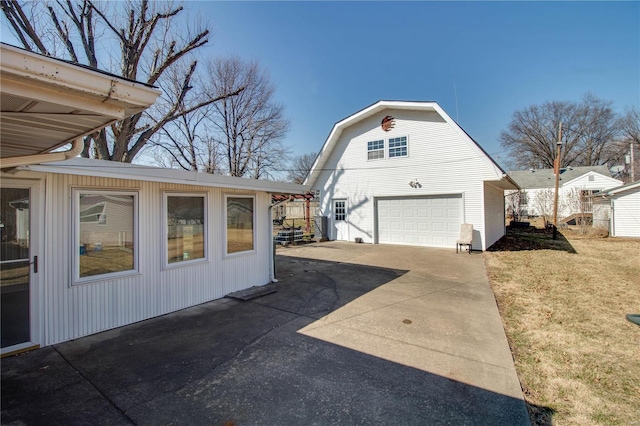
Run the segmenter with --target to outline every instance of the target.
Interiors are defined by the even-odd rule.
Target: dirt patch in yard
[[[558,234],[563,236],[554,242],[546,231],[531,230],[511,230],[485,257],[490,281],[495,294],[533,423],[537,425],[554,424],[633,424],[640,419],[640,366],[638,359],[640,347],[640,327],[626,320],[626,313],[640,313],[640,240],[586,237],[567,230]]]

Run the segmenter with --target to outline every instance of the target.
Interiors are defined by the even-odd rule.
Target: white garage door
[[[460,227],[462,220],[462,196],[456,194],[420,197],[398,198],[382,198],[377,200],[378,242],[382,244],[398,244],[454,248],[459,235]]]

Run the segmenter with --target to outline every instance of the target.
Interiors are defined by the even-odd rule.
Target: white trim
[[[125,190],[106,190],[89,187],[72,187],[72,207],[71,212],[72,228],[72,241],[70,247],[72,251],[71,262],[71,270],[73,274],[71,282],[72,286],[102,282],[119,277],[140,275],[139,256],[140,249],[139,244],[140,240],[139,235],[139,191],[127,189]],[[82,194],[124,195],[133,197],[133,229],[132,233],[133,241],[133,269],[97,275],[93,275],[85,277],[80,277],[80,225],[79,216],[80,208],[79,201]]]
[[[40,172],[132,180],[203,186],[287,194],[301,194],[308,192],[309,186],[290,183],[243,178],[172,169],[154,167],[110,161],[105,161],[82,158],[75,158],[62,162],[23,166],[17,170],[27,170]]]
[[[571,184],[573,182],[577,180],[582,179],[586,176],[594,176],[594,178],[596,174],[606,179],[611,183],[615,185],[619,185],[621,181],[617,179],[604,175],[595,171],[589,171],[566,182],[561,182],[561,187],[564,187]],[[538,189],[536,188],[530,188],[533,189]],[[589,182],[588,177],[587,180]]]
[[[386,144],[385,145],[385,140],[384,138],[382,139],[369,140],[365,143],[367,144],[366,148],[367,156],[366,160],[369,161],[376,161],[383,160],[387,158],[387,156],[385,148]],[[382,142],[382,148],[380,148],[369,150],[369,144],[375,142]],[[369,153],[374,152],[380,152],[378,151],[382,151],[382,157],[376,158],[372,158],[374,159],[369,158]]]
[[[409,149],[409,136],[407,135],[400,135],[402,136],[388,137],[387,140],[387,155],[390,160],[407,158],[410,156]],[[391,148],[390,143],[391,139],[399,139],[401,138],[405,138],[406,146],[406,155],[396,156],[392,157],[390,152]],[[400,147],[398,147],[393,147],[393,149],[396,149]]]
[[[204,192],[181,192],[163,191],[162,225],[163,223],[162,237],[163,238],[162,249],[163,269],[171,269],[196,264],[209,262],[209,243],[208,232],[210,219],[208,213],[208,193]],[[203,257],[194,259],[178,261],[170,264],[168,257],[168,197],[182,197],[203,198],[204,218],[203,229]]]
[[[72,92],[80,94],[84,97],[93,97],[97,100],[96,105],[103,103],[116,103],[129,109],[129,115],[142,111],[152,104],[161,93],[159,89],[154,88],[116,76],[82,67],[57,59],[41,55],[8,45],[2,44],[0,48],[2,55],[2,60],[0,64],[3,77],[3,93],[5,92],[4,79],[10,76],[37,86],[60,86],[64,89],[57,92],[57,102],[61,101],[61,97],[67,96]]]
[[[224,203],[223,207],[224,211],[223,231],[224,235],[223,243],[224,242],[223,254],[225,258],[235,257],[257,253],[257,232],[256,199],[256,194],[224,193]],[[252,199],[253,203],[252,214],[252,244],[253,248],[250,250],[228,253],[228,228],[227,224],[228,218],[228,198],[243,198]]]

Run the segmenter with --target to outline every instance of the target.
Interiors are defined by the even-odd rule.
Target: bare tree
[[[221,97],[239,87],[245,88],[238,96],[226,97],[213,105],[209,117],[209,134],[213,135],[221,150],[220,156],[226,163],[227,173],[232,176],[259,178],[268,176],[275,171],[283,168],[288,156],[282,141],[289,128],[289,122],[284,116],[284,108],[273,100],[274,89],[266,72],[262,71],[256,62],[245,63],[235,56],[214,61],[208,65],[210,80],[208,84],[211,97]]]
[[[292,160],[291,165],[288,171],[287,180],[294,183],[301,184],[303,183],[310,171],[318,154],[314,153],[301,154],[303,155],[295,156]]]
[[[516,190],[508,193],[505,197],[506,205],[508,214],[511,215],[514,222],[520,222],[522,218],[526,213],[525,209],[528,202],[528,193],[524,190]]]
[[[176,17],[183,10],[182,6],[175,7],[171,4],[145,0],[112,3],[87,0],[46,2],[20,2],[16,0],[1,0],[0,4],[5,18],[25,49],[98,68],[100,59],[98,52],[111,52],[110,47],[115,39],[120,47],[116,54],[121,57],[107,56],[106,61],[119,61],[119,70],[112,70],[127,79],[141,81],[150,85],[158,85],[173,67],[186,61],[178,90],[173,93],[165,93],[155,110],[155,116],[152,121],[146,113],[139,113],[118,122],[106,129],[85,138],[85,148],[82,155],[87,157],[91,154],[98,159],[131,162],[152,137],[166,125],[196,110],[242,92],[242,87],[235,87],[234,91],[224,92],[205,98],[195,98],[189,103],[184,100],[191,89],[197,65],[191,54],[208,42],[209,29],[198,29],[193,32],[185,25],[181,25],[178,32]]]
[[[553,217],[554,205],[555,193],[553,189],[544,189],[537,192],[533,198],[534,207],[537,214],[543,217],[545,227],[547,227],[553,223]],[[561,210],[560,205],[558,208],[559,212]]]
[[[586,197],[588,191],[585,191],[580,188],[572,188],[571,190],[564,194],[563,198],[567,207],[569,214],[573,215],[580,234],[586,234],[591,225],[592,201]]]
[[[621,137],[619,141],[620,151],[628,155],[629,165],[632,160],[634,162],[633,167],[627,167],[625,174],[628,182],[637,180],[640,173],[640,111],[636,108],[629,108],[621,117],[619,121],[619,126],[621,130]],[[626,158],[620,158],[617,164],[625,164]],[[634,172],[634,176],[630,176],[632,168]],[[631,150],[634,150],[634,155],[631,155]]]
[[[616,141],[619,130],[617,126],[617,118],[612,109],[612,103],[598,98],[589,92],[578,102],[547,102],[541,105],[534,105],[514,113],[508,130],[502,132],[500,138],[503,147],[507,149],[519,168],[553,168],[558,134],[559,122],[563,124],[562,142],[561,167],[601,165],[615,161],[620,155],[620,149]]]

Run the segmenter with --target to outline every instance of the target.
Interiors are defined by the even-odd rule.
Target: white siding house
[[[351,241],[361,237],[363,242],[382,244],[403,244],[455,248],[462,223],[472,223],[474,228],[473,247],[477,250],[484,250],[505,234],[503,190],[519,188],[473,139],[467,134],[434,102],[380,101],[336,123],[313,166],[305,184],[320,192],[320,215],[329,217],[329,239]]]
[[[273,277],[271,193],[286,194],[306,192],[303,186],[76,158],[83,146],[83,137],[127,116],[141,112],[155,101],[160,92],[155,88],[2,44],[0,57],[2,84],[0,183],[0,300],[2,355],[54,344],[163,314],[225,296],[231,292],[269,283]],[[71,142],[71,150],[51,152]]]
[[[560,170],[558,197],[558,216],[559,222],[575,213],[592,213],[592,208],[588,196],[599,191],[621,185],[622,181],[612,178],[607,166],[585,166],[583,167],[567,167]],[[551,194],[555,187],[555,175],[553,169],[533,169],[525,171],[512,171],[508,174],[520,187],[522,191],[526,193],[526,203],[523,207],[526,216],[544,216],[542,205],[547,203],[538,203],[536,199],[546,193]],[[576,195],[584,194],[580,207],[576,203]]]
[[[607,190],[594,194],[592,198],[594,202],[594,224],[598,224],[601,226],[608,226],[610,235],[616,237],[631,237],[640,238],[640,181],[638,181]]]

